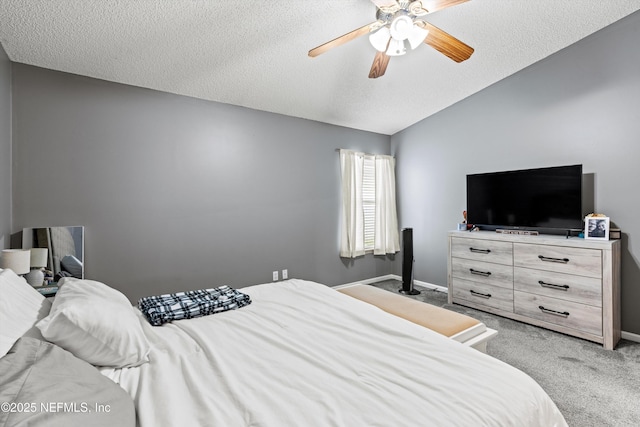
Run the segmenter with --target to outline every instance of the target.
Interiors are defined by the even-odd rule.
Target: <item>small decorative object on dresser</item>
[[[459,231],[463,231],[467,229],[467,211],[465,210],[464,209],[462,213],[463,215],[463,220],[462,222],[458,224],[457,228]]]
[[[602,214],[594,214],[596,213],[585,216],[585,228],[584,235],[585,239],[592,239],[609,240],[610,217],[609,218]]]

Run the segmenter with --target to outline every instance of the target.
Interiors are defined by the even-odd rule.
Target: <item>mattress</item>
[[[243,308],[200,318],[177,321],[156,328],[148,324],[140,314],[145,334],[151,343],[150,362],[136,367],[117,369],[101,369],[102,373],[117,382],[132,396],[136,407],[138,424],[142,426],[306,426],[414,426],[418,425],[451,426],[566,426],[565,420],[551,399],[533,379],[513,367],[437,333],[317,283],[295,280],[254,286],[240,289],[251,297],[253,303]]]

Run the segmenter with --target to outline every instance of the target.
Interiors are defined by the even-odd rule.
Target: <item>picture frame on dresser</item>
[[[589,216],[585,218],[585,226],[584,235],[585,239],[590,239],[609,240],[610,224],[610,217],[589,217]]]

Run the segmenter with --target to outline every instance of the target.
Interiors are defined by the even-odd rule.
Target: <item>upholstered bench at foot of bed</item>
[[[486,353],[487,341],[496,335],[497,331],[486,327],[483,323],[471,317],[423,302],[368,285],[357,284],[334,288],[340,292],[373,305],[389,313],[425,327],[478,350]]]

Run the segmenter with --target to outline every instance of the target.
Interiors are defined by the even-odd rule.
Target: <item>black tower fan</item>
[[[399,291],[400,293],[408,295],[416,295],[421,293],[413,287],[413,264],[414,260],[413,255],[413,232],[412,228],[406,228],[402,230],[403,257],[402,270],[402,287]]]

